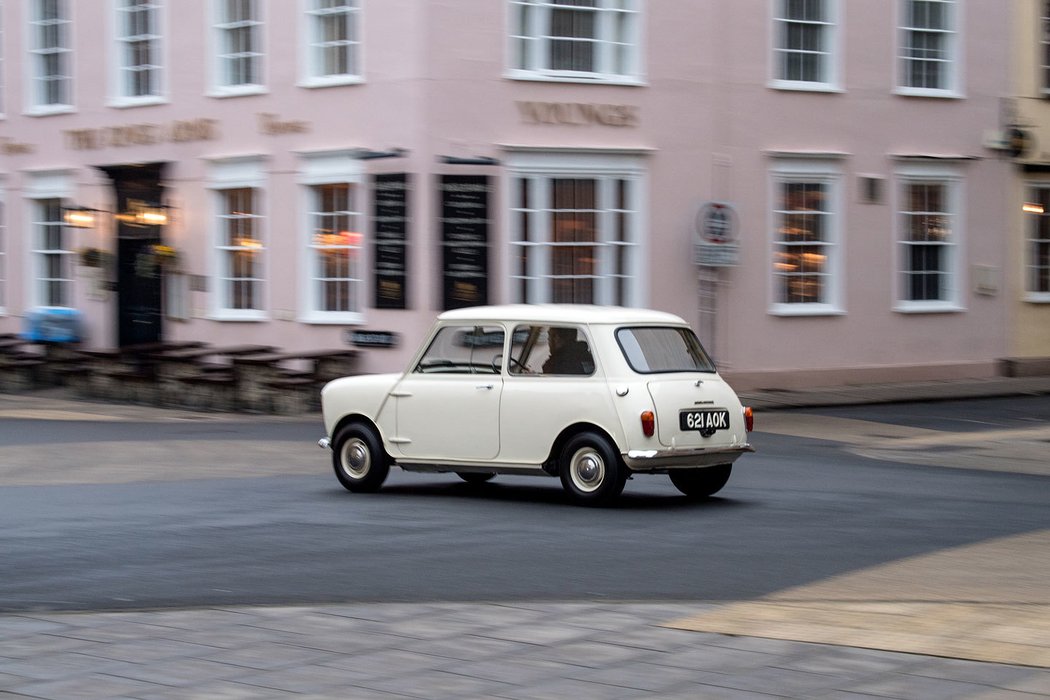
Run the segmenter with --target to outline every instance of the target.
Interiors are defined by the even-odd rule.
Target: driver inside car
[[[577,330],[570,328],[551,327],[548,333],[550,356],[544,363],[542,368],[543,374],[587,375],[592,373],[594,369],[594,362],[586,342],[577,339]]]

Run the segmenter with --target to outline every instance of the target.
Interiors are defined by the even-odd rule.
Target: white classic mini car
[[[497,474],[556,475],[573,498],[587,504],[603,504],[619,496],[629,476],[639,473],[666,473],[681,493],[702,499],[725,486],[736,458],[752,450],[747,437],[752,428],[752,414],[723,380],[688,324],[676,315],[648,310],[568,304],[471,307],[442,313],[404,373],[344,377],[330,382],[320,392],[326,436],[318,444],[331,449],[335,475],[346,489],[356,492],[376,491],[393,465],[411,471],[453,472],[469,483],[487,481]]]

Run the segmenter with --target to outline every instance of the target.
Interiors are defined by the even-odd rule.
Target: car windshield
[[[670,372],[715,372],[714,364],[691,329],[678,327],[625,327],[617,330],[616,338],[627,361],[634,371],[644,374]]]

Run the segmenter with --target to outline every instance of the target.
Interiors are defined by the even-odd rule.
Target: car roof
[[[580,304],[508,304],[471,307],[447,311],[438,316],[439,320],[467,321],[471,320],[525,322],[607,324],[642,323],[685,324],[684,320],[678,316],[665,312],[647,309]]]

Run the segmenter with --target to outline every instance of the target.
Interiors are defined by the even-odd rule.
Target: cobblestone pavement
[[[30,612],[0,616],[0,697],[23,698],[353,698],[485,698],[528,699],[647,698],[1010,699],[1050,698],[1050,532],[1035,532],[875,567],[753,601],[724,604],[571,602],[366,604],[283,607],[250,607],[74,613]],[[67,401],[60,395],[0,397],[0,418],[31,417],[55,420],[224,420],[228,417]],[[807,405],[806,398],[796,393],[746,397],[765,411],[768,430],[805,436],[807,425],[775,409]],[[1048,380],[934,386],[940,398],[1050,390]],[[1031,452],[1031,442],[1045,444],[1043,433],[1000,436],[1004,443],[1018,444],[1017,471],[1046,475],[1050,462]],[[902,434],[894,447],[872,457],[893,460],[938,440],[933,434]],[[863,387],[809,393],[808,406],[864,402]],[[931,386],[872,388],[870,401],[928,399]],[[840,432],[851,450],[878,450],[865,440],[871,426],[856,425]]]

